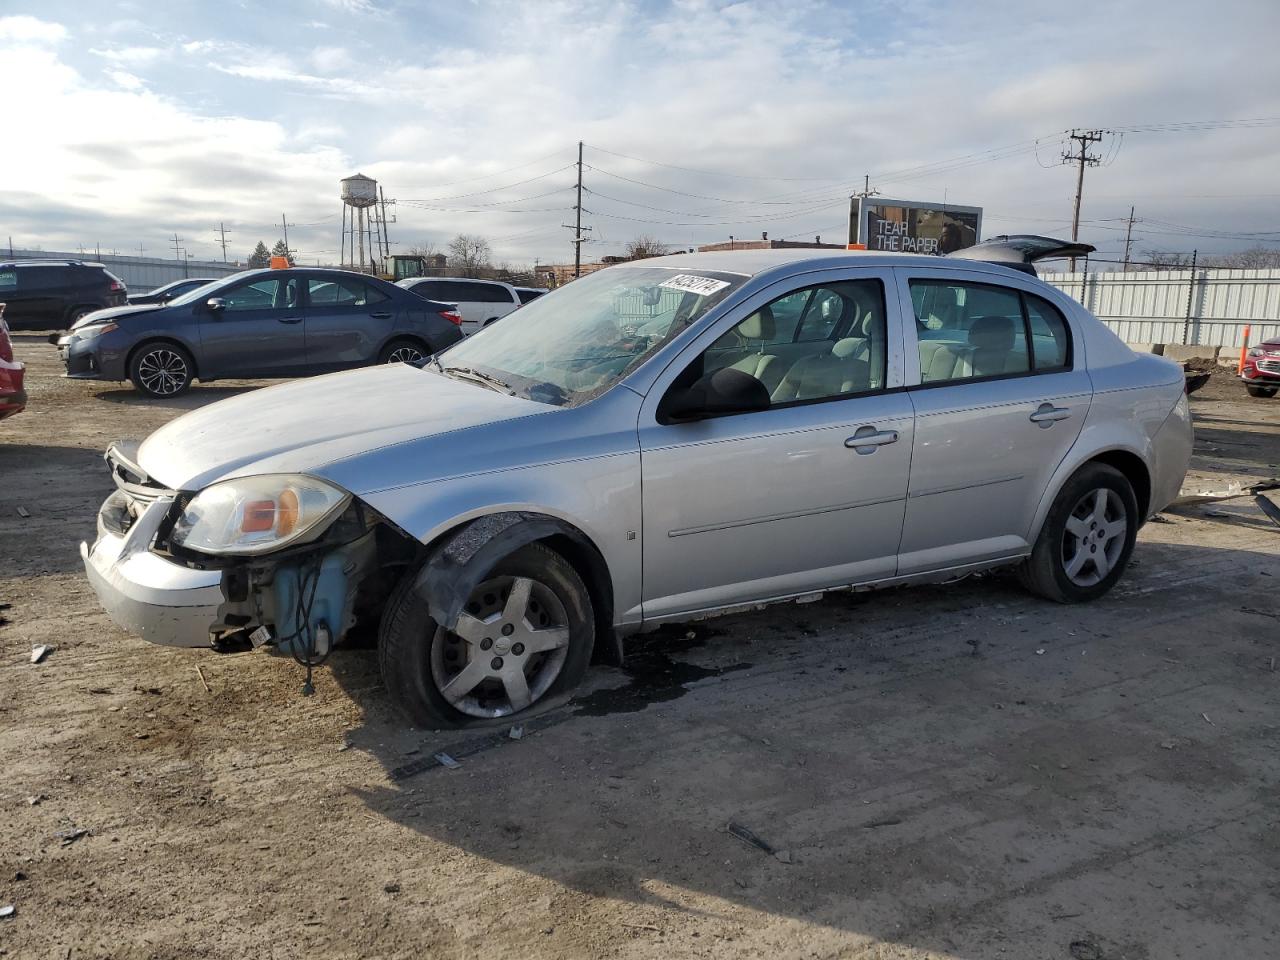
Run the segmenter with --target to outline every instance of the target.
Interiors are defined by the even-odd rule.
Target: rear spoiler
[[[1001,235],[967,248],[955,251],[946,255],[954,258],[1002,264],[1016,270],[1035,275],[1034,262],[1046,259],[1084,257],[1096,250],[1094,245],[1034,235]]]

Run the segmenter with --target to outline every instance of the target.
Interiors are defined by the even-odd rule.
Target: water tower
[[[340,181],[343,207],[343,220],[341,244],[341,261],[343,266],[366,272],[376,272],[378,262],[388,256],[389,244],[386,233],[385,200],[381,200],[376,180],[358,173]],[[383,208],[381,214],[378,208],[381,202]]]

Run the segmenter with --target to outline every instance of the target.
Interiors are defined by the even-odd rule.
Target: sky
[[[618,253],[642,233],[678,248],[736,237],[847,240],[848,199],[864,182],[887,197],[981,206],[984,235],[1024,232],[1069,236],[1075,170],[1061,163],[1064,130],[1110,129],[1097,149],[1102,163],[1086,170],[1081,238],[1118,258],[1131,204],[1136,210],[1134,250],[1224,251],[1280,243],[1280,2],[1046,3],[947,0],[583,2],[411,2],[384,0],[158,3],[5,0],[0,6],[0,89],[5,90],[5,146],[0,152],[0,242],[23,248],[175,255],[222,260],[218,228],[226,227],[229,260],[244,260],[258,240],[274,245],[286,217],[290,243],[303,263],[338,261],[341,177],[360,172],[377,179],[393,204],[392,251],[446,243],[459,232],[487,237],[496,261],[516,265],[570,261],[577,144],[584,141],[585,260]]]

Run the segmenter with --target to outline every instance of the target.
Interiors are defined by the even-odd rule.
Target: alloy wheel
[[[138,365],[138,377],[147,391],[157,396],[169,396],[180,392],[187,384],[190,375],[187,363],[183,357],[175,351],[165,348],[157,348],[149,351],[140,358]]]
[[[1080,587],[1091,587],[1105,579],[1120,560],[1125,550],[1128,528],[1128,516],[1123,500],[1115,491],[1104,487],[1089,491],[1079,500],[1067,518],[1063,538],[1061,556],[1064,571],[1071,582]]]
[[[415,363],[421,361],[426,355],[416,347],[407,344],[399,346],[388,354],[386,361],[388,363]]]
[[[453,632],[439,629],[433,640],[431,654],[431,677],[442,697],[458,711],[473,717],[495,718],[517,713],[539,700],[558,678],[567,657],[570,637],[569,622],[564,605],[547,585],[527,577],[500,577],[482,583],[469,598]]]

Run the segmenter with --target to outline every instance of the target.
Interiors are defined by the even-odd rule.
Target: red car
[[[25,367],[23,363],[15,361],[12,344],[4,317],[4,304],[0,302],[0,421],[22,411],[26,404],[26,393],[23,386]]]
[[[1280,387],[1280,336],[1266,341],[1248,350],[1240,376],[1250,396],[1267,398],[1275,396]]]

